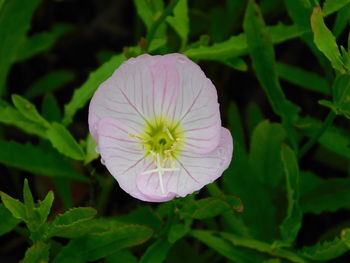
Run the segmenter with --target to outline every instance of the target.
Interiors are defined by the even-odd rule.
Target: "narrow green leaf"
[[[24,205],[28,208],[32,210],[34,209],[34,200],[31,191],[29,187],[28,180],[26,179],[24,179],[23,193]]]
[[[46,128],[36,122],[35,122],[29,120],[25,117],[17,110],[11,106],[9,105],[4,104],[0,104],[0,122],[8,125],[12,125],[30,134],[36,135],[42,138],[46,138]]]
[[[251,141],[250,154],[250,163],[252,167],[255,172],[256,179],[263,183],[272,187],[276,187],[281,181],[283,174],[283,169],[280,154],[280,146],[283,141],[286,137],[286,132],[280,124],[273,124],[266,120],[258,125],[255,129],[253,133]]]
[[[280,248],[276,248],[269,244],[258,240],[243,237],[233,234],[224,232],[220,232],[220,236],[232,243],[233,245],[247,248],[254,249],[260,252],[270,254],[268,255],[284,258],[292,262],[301,263],[307,263],[307,261],[298,255],[291,251],[284,249]]]
[[[338,110],[338,114],[342,114],[346,116],[346,117],[350,119],[350,75],[348,74],[342,74],[344,75],[339,75],[335,80],[332,88],[333,90],[333,96],[334,104],[337,106]]]
[[[258,124],[264,120],[262,111],[258,105],[254,102],[250,102],[247,107],[246,120],[247,118],[249,134],[251,135]]]
[[[0,219],[1,217],[0,224],[0,236],[9,232],[15,227],[17,226],[20,221],[19,219],[14,217],[10,211],[2,204],[0,204]]]
[[[173,224],[170,228],[168,235],[168,241],[173,244],[174,243],[185,236],[189,231],[190,230],[189,227],[183,224]]]
[[[63,177],[87,182],[89,180],[75,171],[72,165],[72,163],[65,159],[60,155],[53,152],[48,152],[43,150],[28,143],[26,144],[20,144],[16,142],[11,142],[0,140],[0,163],[13,167],[15,167],[32,173],[37,174],[56,177]]]
[[[86,141],[86,148],[85,153],[86,151],[86,155],[85,159],[84,164],[87,164],[96,159],[99,157],[99,153],[96,152],[96,149],[97,145],[93,138],[92,138],[91,134],[88,134]]]
[[[23,203],[22,203],[18,200],[13,198],[5,193],[0,191],[0,193],[1,199],[4,205],[12,214],[15,218],[25,221],[27,221],[27,216],[26,209]]]
[[[135,0],[133,1],[136,8],[137,13],[145,25],[148,31],[151,27],[155,19],[154,13],[158,13],[158,15],[160,14],[160,10],[156,10],[156,6],[154,4],[155,1],[147,1],[139,0]]]
[[[108,231],[100,233],[94,233],[88,234],[82,237],[71,240],[59,253],[53,262],[56,263],[64,262],[77,263],[89,261],[94,261],[116,252],[124,248],[140,245],[149,239],[153,233],[149,228],[139,225],[127,225],[117,228],[113,228]]]
[[[48,127],[49,123],[39,114],[34,104],[33,104],[24,98],[18,95],[14,94],[13,96],[12,94],[12,100],[15,106],[22,115],[29,120],[43,126],[44,127]]]
[[[245,147],[245,137],[243,127],[244,127],[241,119],[239,110],[236,104],[232,103],[231,103],[228,110],[228,127],[232,134],[235,139],[235,144],[238,142],[241,146]]]
[[[175,16],[170,16],[166,19],[167,21],[179,35],[181,37],[182,41],[182,48],[186,45],[188,37],[189,31],[189,24],[188,9],[188,5],[187,0],[180,0],[175,7],[173,12]]]
[[[311,173],[303,173],[301,177],[301,193],[300,202],[303,213],[309,213],[320,214],[324,212],[333,212],[339,210],[339,209],[350,208],[350,195],[349,191],[350,183],[350,179],[346,178],[338,178],[322,179]]]
[[[249,2],[245,16],[243,28],[247,36],[248,47],[252,60],[253,66],[256,72],[257,77],[269,99],[271,105],[274,111],[284,119],[293,122],[297,117],[299,108],[285,98],[285,96],[280,86],[275,67],[275,56],[272,42],[269,31],[266,27],[261,13],[257,5],[252,1]]]
[[[350,4],[347,4],[347,5],[342,8],[341,8],[339,12],[337,12],[336,19],[334,23],[333,30],[332,28],[333,33],[337,39],[339,37],[347,26],[349,21],[350,21]]]
[[[339,49],[337,45],[336,40],[331,31],[327,27],[324,22],[323,17],[322,11],[320,7],[315,7],[312,14],[311,19],[311,25],[314,36],[314,42],[317,47],[328,59],[331,63],[333,68],[341,72],[345,72],[344,67]]]
[[[284,0],[288,14],[292,19],[296,25],[307,30],[311,30],[310,25],[310,17],[312,12],[312,8],[311,4],[309,0]]]
[[[248,70],[248,66],[246,62],[242,59],[238,57],[236,57],[234,58],[221,60],[217,60],[219,61],[223,64],[224,64],[229,67],[233,68],[233,69],[245,72]]]
[[[286,184],[288,205],[287,210],[287,215],[284,220],[280,226],[281,236],[281,241],[274,242],[276,246],[285,246],[290,247],[293,243],[296,237],[301,226],[302,214],[299,205],[299,170],[298,163],[295,152],[288,146],[282,143],[281,157],[284,168],[284,172],[286,177]]]
[[[125,57],[123,54],[119,54],[112,57],[109,61],[105,63],[95,71],[91,73],[85,83],[79,88],[75,90],[72,98],[70,102],[64,106],[64,116],[63,121],[64,125],[68,125],[72,121],[74,116],[76,112],[86,104],[91,98],[93,94],[100,84],[108,78],[120,65],[125,59]]]
[[[45,243],[41,241],[38,241],[29,248],[27,250],[25,254],[25,257],[19,262],[22,263],[44,263],[49,262],[49,254],[50,244]]]
[[[62,125],[58,123],[53,123],[50,127],[47,132],[47,135],[53,146],[54,147],[61,153],[73,159],[78,160],[84,160],[85,158],[85,154],[82,148],[76,141],[69,131]]]
[[[350,0],[326,0],[323,5],[323,10],[324,16],[327,16],[333,13],[338,11],[339,10],[343,7],[350,3]]]
[[[172,246],[173,245],[167,241],[169,240],[164,240],[160,238],[161,239],[156,240],[153,244],[149,246],[139,262],[140,263],[160,263],[164,262]]]
[[[318,262],[321,261],[326,261],[337,258],[338,257],[342,255],[349,250],[349,247],[347,247],[346,243],[350,241],[349,234],[350,234],[350,230],[348,229],[344,229],[341,233],[341,238],[337,237],[333,240],[329,241],[326,241],[322,243],[317,243],[316,245],[309,247],[305,247],[297,253],[300,255],[304,257]]]
[[[57,216],[49,225],[48,230],[46,234],[47,237],[60,236],[64,237],[68,234],[76,232],[81,226],[85,222],[91,219],[95,216],[97,212],[95,209],[88,207],[81,207],[77,208],[73,208],[69,210],[64,213]]]
[[[216,43],[211,46],[201,46],[189,49],[183,53],[193,59],[198,59],[220,61],[245,55],[248,53],[248,50],[246,34],[242,33],[232,37],[225,41],[220,43]],[[273,44],[278,44],[283,42],[297,37],[303,34],[304,30],[299,29],[297,26],[291,25],[293,26],[285,25],[280,23],[274,26],[268,26],[267,29],[270,33]]]
[[[61,113],[58,102],[54,96],[55,95],[49,94],[48,94],[44,96],[42,103],[42,114],[45,119],[51,122],[59,122],[61,119]]]
[[[26,38],[26,34],[30,27],[31,23],[31,19],[34,12],[41,0],[12,0],[10,1],[5,1],[1,9],[0,16],[0,34],[1,38],[0,49],[0,69],[0,97],[2,97],[5,92],[7,76],[12,65],[15,61],[18,50],[25,39]]]
[[[42,223],[46,222],[48,216],[51,210],[52,204],[54,200],[54,195],[52,191],[49,191],[47,195],[46,196],[43,201],[39,201],[39,204],[37,210],[40,216],[41,220]]]
[[[330,94],[330,88],[327,81],[323,78],[315,73],[303,70],[303,69],[286,64],[282,63],[277,63],[276,66],[277,73],[279,77],[289,82],[297,85],[306,89],[328,95]]]
[[[240,248],[232,245],[231,243],[224,239],[215,235],[211,231],[196,230],[190,231],[190,235],[203,243],[225,257],[233,261],[233,262],[237,262],[254,263],[263,261],[264,257],[262,255],[254,253],[254,251],[248,251],[243,248]]]
[[[61,87],[67,83],[73,80],[74,76],[72,73],[62,70],[58,70],[56,71],[52,71],[46,75],[44,76],[34,83],[24,92],[24,97],[31,99],[35,98],[43,94],[54,91]]]

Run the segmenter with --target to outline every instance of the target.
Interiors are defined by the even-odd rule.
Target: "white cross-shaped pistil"
[[[159,154],[155,154],[156,158],[156,169],[149,170],[142,173],[143,174],[149,174],[157,172],[158,174],[159,181],[161,189],[162,194],[164,195],[165,193],[162,176],[163,176],[164,172],[177,171],[180,169],[178,168],[165,168],[161,166],[160,156]]]

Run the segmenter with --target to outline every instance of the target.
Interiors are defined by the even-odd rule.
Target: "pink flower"
[[[89,129],[98,146],[98,150],[105,165],[118,182],[121,188],[136,198],[146,201],[157,202],[167,201],[179,196],[183,197],[216,180],[228,166],[231,160],[233,148],[232,138],[230,132],[221,126],[219,107],[216,89],[210,80],[205,76],[200,67],[183,55],[179,54],[169,54],[162,56],[142,55],[136,58],[131,58],[120,66],[109,79],[102,83],[92,98],[89,109]]]

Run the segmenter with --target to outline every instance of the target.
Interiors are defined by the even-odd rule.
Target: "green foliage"
[[[228,0],[224,1],[152,0],[133,0],[134,10],[127,11],[123,9],[130,4],[101,0],[96,8],[82,7],[76,12],[56,13],[58,6],[71,7],[71,2],[50,4],[37,0],[0,0],[0,162],[2,170],[0,216],[0,235],[9,242],[2,247],[10,258],[22,262],[56,262],[187,263],[191,262],[284,263],[349,262],[350,236],[348,212],[350,208],[350,140],[349,135],[350,103],[350,36],[348,30],[350,18],[350,0]],[[127,59],[144,53],[159,55],[170,53],[181,53],[198,63],[217,89],[223,127],[228,127],[233,137],[234,151],[232,161],[222,177],[198,192],[160,204],[150,204],[130,198],[122,192],[114,179],[98,161],[97,144],[88,131],[87,105],[98,87]],[[21,198],[17,197],[25,177]],[[124,19],[128,24],[119,25]],[[63,25],[61,21],[72,21]]]

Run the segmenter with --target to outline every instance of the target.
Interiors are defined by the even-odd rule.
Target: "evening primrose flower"
[[[230,132],[221,126],[219,107],[216,89],[210,80],[205,76],[200,67],[183,55],[179,54],[169,54],[162,56],[142,55],[124,62],[96,91],[91,101],[89,109],[89,129],[98,146],[97,149],[106,167],[119,183],[120,187],[134,197],[145,201],[156,202],[167,201],[176,197],[183,197],[199,189],[218,178],[228,166],[231,160],[233,148],[232,138]]]

